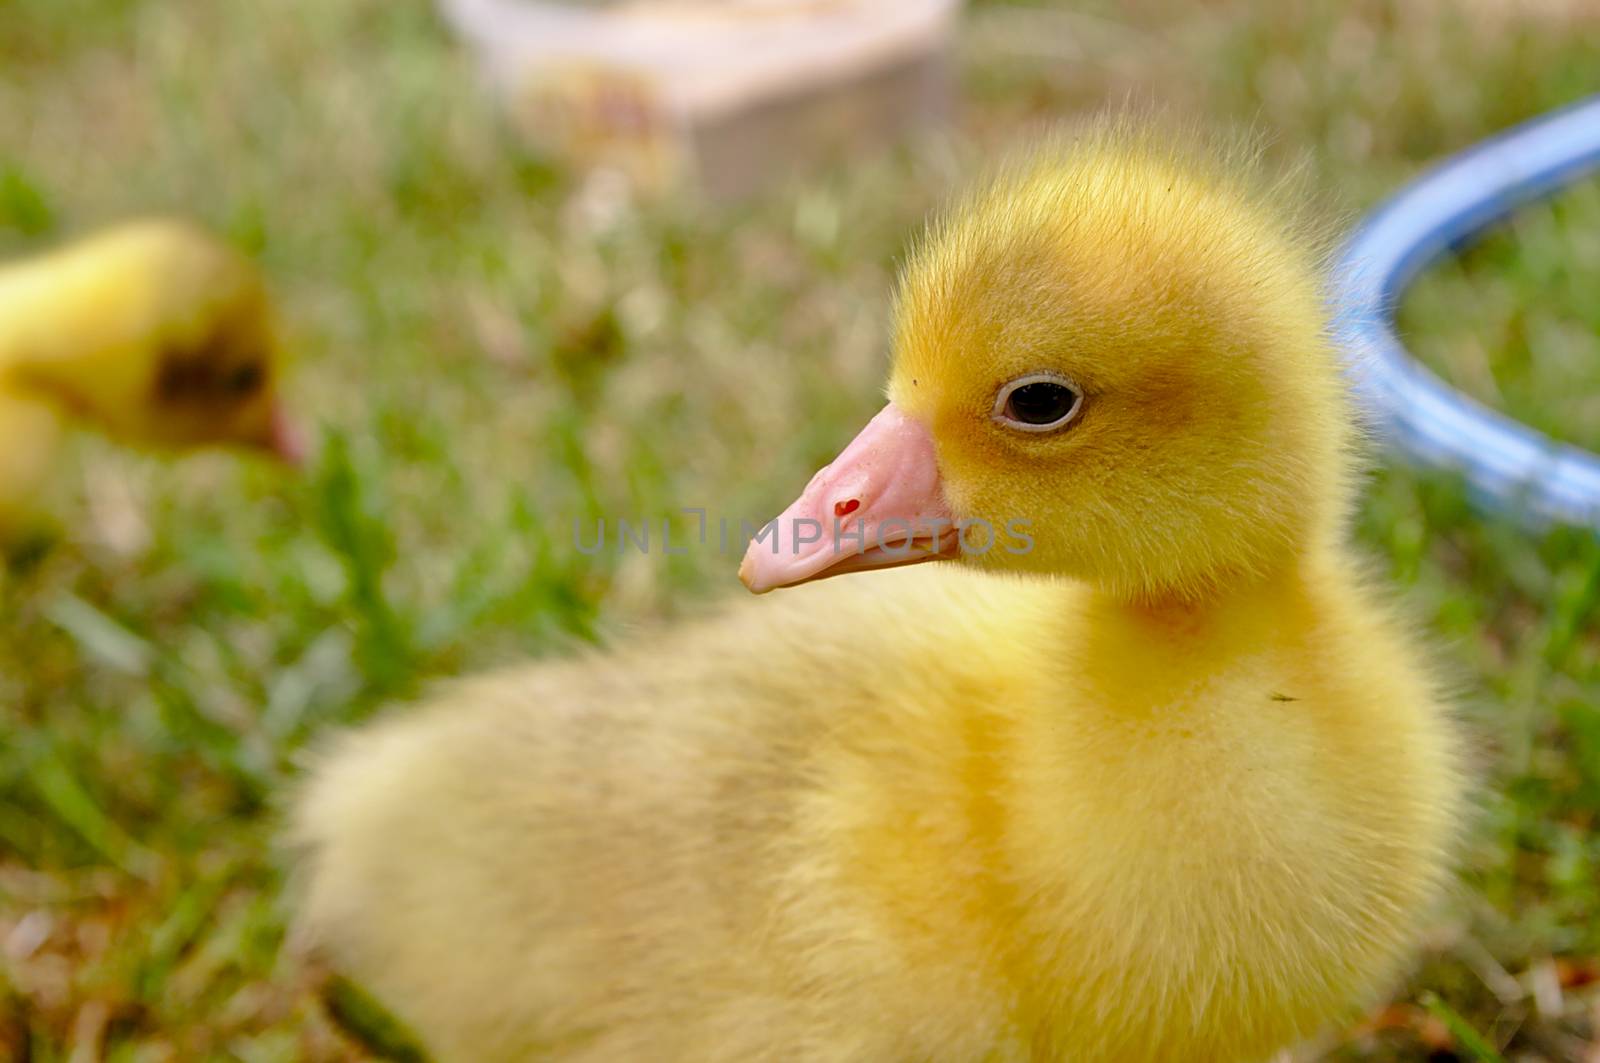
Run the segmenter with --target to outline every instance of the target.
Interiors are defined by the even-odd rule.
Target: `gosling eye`
[[[224,380],[224,388],[230,395],[241,397],[252,394],[259,389],[264,380],[264,370],[259,362],[250,362],[239,366],[230,372]]]
[[[1050,373],[1033,373],[1009,382],[1001,388],[995,403],[993,418],[1011,428],[1022,431],[1040,433],[1060,429],[1074,419],[1082,405],[1082,395],[1074,386]]]

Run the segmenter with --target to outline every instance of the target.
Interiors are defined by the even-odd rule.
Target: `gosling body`
[[[882,550],[841,557],[750,554],[742,576],[757,591],[847,572],[741,605],[643,644],[469,680],[329,747],[297,806],[302,927],[328,958],[397,1010],[441,1060],[1105,1061],[1260,1061],[1356,1013],[1395,979],[1446,878],[1462,788],[1458,739],[1415,647],[1344,543],[1353,435],[1324,321],[1315,263],[1232,163],[1210,164],[1115,123],[1025,159],[956,208],[914,253],[901,286],[889,406],[785,514],[860,512],[870,533],[897,519],[1029,520],[1031,550],[996,549],[896,571],[858,571],[899,561]],[[1037,432],[1006,399],[1019,381],[1057,380],[1072,403],[1057,425]],[[938,529],[913,538],[932,557],[960,553]]]

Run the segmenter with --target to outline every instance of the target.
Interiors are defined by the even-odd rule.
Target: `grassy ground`
[[[1600,86],[1600,29],[1543,4],[1356,1],[1307,14],[1275,2],[1150,0],[1069,9],[981,3],[971,11],[962,53],[964,98],[954,132],[792,182],[727,212],[677,202],[644,206],[509,152],[468,68],[422,1],[5,0],[0,13],[0,255],[131,213],[162,209],[200,215],[261,258],[280,296],[297,359],[292,397],[322,429],[320,456],[302,477],[218,454],[165,463],[84,440],[60,489],[68,527],[52,550],[11,573],[0,605],[0,1058],[252,1061],[359,1058],[318,1011],[307,969],[285,944],[273,815],[305,742],[443,674],[563,646],[730,591],[734,559],[714,553],[584,556],[572,548],[571,518],[672,513],[685,504],[754,515],[772,512],[876,405],[886,293],[897,256],[924,211],[987,150],[1041,121],[1132,92],[1215,120],[1255,122],[1285,159],[1308,152],[1334,200],[1357,211],[1439,154]],[[1392,470],[1376,474],[1359,530],[1415,604],[1457,677],[1488,781],[1457,898],[1395,1002],[1325,1048],[1339,1059],[1600,1059],[1600,839],[1600,548],[1584,533],[1531,536],[1468,512],[1456,485]],[[1402,319],[1416,346],[1462,385],[1565,437],[1598,445],[1600,196],[1592,185],[1528,215],[1422,283]]]

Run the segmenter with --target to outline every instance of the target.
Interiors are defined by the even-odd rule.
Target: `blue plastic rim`
[[[1395,334],[1393,312],[1404,292],[1428,264],[1519,207],[1600,170],[1600,95],[1522,124],[1454,156],[1413,182],[1369,214],[1343,246],[1335,275],[1336,329],[1347,347],[1358,394],[1371,410],[1384,439],[1415,465],[1463,473],[1477,502],[1536,528],[1559,522],[1600,528],[1600,456],[1554,440],[1451,389],[1410,355]]]

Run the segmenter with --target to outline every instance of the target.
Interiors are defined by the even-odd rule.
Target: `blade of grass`
[[[116,867],[137,878],[148,880],[152,877],[158,862],[156,854],[140,845],[106,814],[53,748],[41,741],[34,743],[26,760],[25,773],[34,791],[59,819],[73,830],[82,840]]]
[[[87,654],[106,666],[127,675],[142,677],[147,676],[155,653],[150,644],[91,604],[70,593],[62,593],[45,610],[49,619],[73,638]]]
[[[1442,999],[1432,991],[1422,994],[1421,1001],[1428,1012],[1445,1025],[1461,1049],[1477,1063],[1506,1063],[1503,1056],[1475,1029]]]

